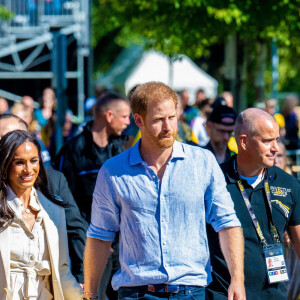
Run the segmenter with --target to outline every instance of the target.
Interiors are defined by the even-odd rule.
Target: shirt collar
[[[139,139],[136,143],[135,145],[130,148],[129,158],[129,162],[130,166],[136,165],[142,163],[143,161],[143,160],[140,154],[139,147],[141,139]]]
[[[23,205],[22,207],[22,202],[15,194],[12,189],[8,186],[8,191],[7,198],[9,205],[11,208],[15,213],[19,213],[21,214],[24,209]],[[29,205],[32,209],[36,211],[40,211],[41,209],[41,208],[36,197],[36,191],[34,187],[33,186],[30,194],[30,198]]]
[[[139,149],[139,147],[141,140],[140,138],[135,145],[130,148],[129,161],[130,166],[136,165],[142,163],[143,161]],[[185,158],[186,155],[185,155],[182,143],[179,142],[175,140],[173,146],[173,148],[170,160],[172,161],[174,159],[181,158]]]
[[[227,178],[230,183],[235,183],[238,181],[239,177],[234,168],[234,164],[236,160],[237,155],[233,155],[230,160],[226,163],[224,164],[229,164],[230,166],[230,167],[226,173]],[[266,169],[268,182],[271,183],[276,179],[276,167],[271,167]]]

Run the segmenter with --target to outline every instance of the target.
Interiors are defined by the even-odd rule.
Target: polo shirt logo
[[[270,188],[272,193],[274,196],[285,197],[287,196],[287,193],[291,192],[291,189],[284,188],[280,187],[275,187],[271,186]]]
[[[286,218],[288,218],[290,209],[287,205],[283,204],[281,201],[277,200],[271,200],[271,201],[276,203],[283,212]]]

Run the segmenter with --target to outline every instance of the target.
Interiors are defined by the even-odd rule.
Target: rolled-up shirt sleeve
[[[98,174],[95,189],[93,195],[92,209],[91,218],[91,223],[88,229],[87,234],[88,237],[96,238],[107,241],[114,241],[115,235],[119,230],[120,217],[119,216],[119,207],[116,202],[116,197],[114,187],[108,169],[105,163],[100,170]]]
[[[210,184],[206,191],[205,196],[206,218],[207,223],[210,223],[216,232],[218,232],[224,228],[235,227],[239,227],[241,226],[240,222],[237,217],[234,209],[234,205],[230,195],[226,188],[226,182],[223,174],[213,154],[209,153],[210,169]]]

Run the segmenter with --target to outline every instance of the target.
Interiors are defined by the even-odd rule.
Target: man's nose
[[[272,147],[271,150],[275,152],[278,152],[279,150],[278,144],[277,141],[275,141],[272,143]]]
[[[170,122],[168,119],[164,121],[163,125],[163,129],[166,131],[170,131],[171,129]]]

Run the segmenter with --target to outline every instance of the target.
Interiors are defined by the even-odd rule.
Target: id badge
[[[270,245],[264,246],[263,250],[267,269],[267,272],[269,283],[274,283],[288,280],[288,277],[287,270],[283,253],[283,249],[281,244],[272,244]]]

